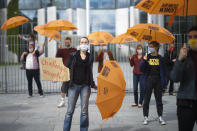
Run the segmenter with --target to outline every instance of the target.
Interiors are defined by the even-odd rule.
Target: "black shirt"
[[[76,62],[73,69],[74,69],[73,72],[73,81],[75,84],[84,85],[82,84],[88,85],[88,77],[86,77],[88,72],[88,68],[89,64],[88,66],[89,57],[87,54],[86,57],[83,61],[80,55],[80,52],[77,52],[76,57]]]
[[[156,56],[148,55],[148,61],[147,59],[148,63],[148,76],[156,76],[160,77],[160,67],[159,56]]]

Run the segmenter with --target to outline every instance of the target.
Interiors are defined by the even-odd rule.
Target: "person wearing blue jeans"
[[[82,37],[80,41],[80,50],[72,53],[70,54],[68,59],[67,66],[70,70],[70,78],[68,92],[68,100],[67,113],[66,113],[63,127],[63,131],[70,131],[71,127],[72,119],[75,108],[79,95],[80,95],[81,103],[81,108],[80,127],[80,131],[88,131],[89,123],[88,111],[89,99],[91,91],[91,87],[97,90],[97,86],[95,84],[93,80],[93,74],[92,69],[93,63],[93,59],[92,55],[88,53],[89,45],[89,41],[87,37]]]
[[[133,84],[134,88],[133,86],[134,94],[134,100],[136,105],[138,104],[138,106],[140,109],[142,106],[144,94],[144,90],[142,82],[142,74],[133,74]],[[139,105],[138,102],[138,84],[139,82],[140,88],[140,92]]]
[[[129,62],[130,60],[130,65],[134,67],[133,70],[133,84],[134,98],[134,102],[136,103],[132,104],[132,107],[134,107],[138,106],[138,108],[142,108],[143,99],[144,95],[144,87],[142,83],[142,74],[144,73],[140,72],[140,63],[143,58],[142,47],[141,45],[138,45],[136,49],[136,54],[132,55],[130,55]],[[138,84],[140,84],[140,98],[138,103],[138,101]]]

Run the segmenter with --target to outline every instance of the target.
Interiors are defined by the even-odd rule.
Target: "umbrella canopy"
[[[77,27],[73,24],[70,22],[66,20],[60,20],[62,19],[58,20],[55,20],[50,22],[46,24],[45,29],[50,30],[59,30],[57,31],[62,30],[77,30]]]
[[[107,32],[101,31],[96,31],[98,32],[94,32],[88,35],[88,38],[90,42],[90,44],[95,45],[105,45],[112,41],[114,39],[113,35]]]
[[[156,41],[160,43],[172,43],[175,39],[175,37],[166,29],[156,24],[152,24],[146,23],[148,24],[137,24],[132,27],[128,29],[127,30],[127,34],[128,34],[136,38],[137,40],[142,41],[140,40],[147,41]]]
[[[11,18],[10,18],[5,22],[4,23],[1,27],[2,30],[10,29],[23,24],[29,21],[30,20],[23,16],[16,16]]]
[[[112,117],[118,112],[121,107],[125,94],[125,88],[126,84],[123,73],[120,67],[116,61],[114,61],[106,60],[101,72],[97,78],[98,84],[98,89],[97,94],[96,103],[98,107],[102,117],[102,119],[106,119]]]
[[[34,29],[36,31],[40,34],[46,36],[46,37],[50,37],[50,40],[49,41],[53,39],[57,39],[60,40],[61,38],[61,36],[59,32],[54,30],[45,30],[45,26],[47,25],[37,25],[39,26],[35,26]]]
[[[176,15],[180,16],[184,16],[189,15],[187,16],[193,15],[197,15],[197,10],[196,6],[197,4],[197,0],[143,0],[134,7],[137,8],[151,14],[160,14],[171,15],[176,12],[177,12]]]
[[[125,33],[123,34],[122,34],[114,38],[111,43],[120,43],[118,44],[123,43],[135,42],[139,41],[134,37]]]
[[[175,15],[182,16],[186,16],[197,15],[197,10],[196,6],[197,4],[197,0],[143,0],[134,7],[143,10],[148,13],[152,14],[156,14],[173,15],[170,18],[169,22],[169,26],[172,26],[173,20]]]

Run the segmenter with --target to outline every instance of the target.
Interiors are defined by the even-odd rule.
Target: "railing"
[[[20,39],[15,35],[10,35],[12,36],[0,36],[0,93],[23,93],[27,92],[27,83],[25,70],[21,70],[20,68],[22,64],[19,59],[20,59],[21,53],[27,49],[27,43],[24,41]],[[114,57],[118,62],[124,74],[124,75],[126,82],[126,90],[129,91],[133,91],[132,86],[133,88],[133,69],[134,68],[130,67],[128,56],[131,52],[135,54],[135,47],[140,43],[128,43],[126,44],[120,44],[122,45],[114,44],[109,44],[108,47],[112,52]],[[42,86],[44,91],[50,93],[60,92],[61,83],[59,82],[55,83],[46,81],[40,81],[42,82]],[[187,37],[184,35],[175,34],[176,39],[175,42],[177,46],[177,51],[179,51],[183,44],[183,38]],[[97,70],[98,64],[97,62],[94,62],[93,70],[94,74],[94,80],[97,81],[96,77],[98,76]],[[73,46],[77,48],[79,41],[79,36],[75,37],[72,37],[73,41]],[[91,46],[91,50],[90,52],[95,55],[93,56],[95,57],[100,47],[97,47]],[[161,47],[163,48],[163,52],[164,54],[169,44],[165,44]],[[33,82],[33,86],[34,92],[37,92],[37,88],[35,84],[35,82]],[[146,51],[146,49],[144,44],[144,51]]]

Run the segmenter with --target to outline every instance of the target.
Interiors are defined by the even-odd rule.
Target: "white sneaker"
[[[60,108],[65,106],[65,102],[63,101],[61,101],[59,105],[56,107]]]
[[[144,119],[143,125],[144,123],[144,125],[148,125],[148,117],[145,116]]]
[[[162,125],[166,125],[166,123],[160,115],[159,119],[159,123]]]

